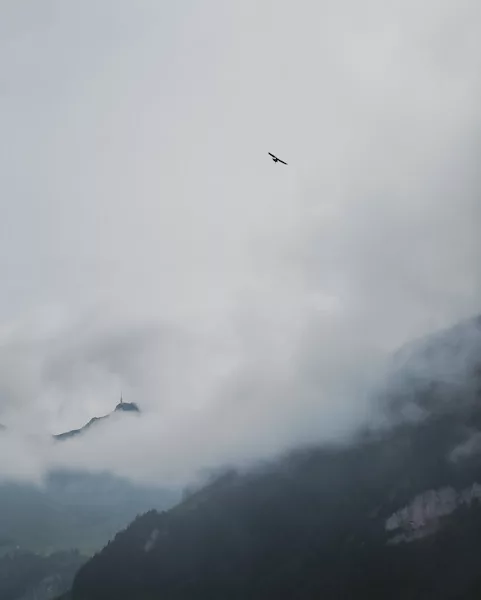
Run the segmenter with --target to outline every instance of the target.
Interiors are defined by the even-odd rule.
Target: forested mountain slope
[[[304,599],[317,598],[468,599],[481,597],[481,397],[480,393],[481,321],[477,318],[401,351],[396,358],[397,364],[383,392],[385,411],[392,425],[380,431],[363,432],[354,443],[341,447],[305,448],[246,474],[228,473],[167,512],[150,511],[137,519],[78,572],[72,590],[72,600],[223,599]]]

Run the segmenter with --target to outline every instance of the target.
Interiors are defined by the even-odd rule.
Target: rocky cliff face
[[[435,490],[429,490],[418,495],[407,505],[398,510],[385,520],[386,531],[396,533],[388,542],[393,543],[409,541],[433,534],[441,527],[443,518],[453,513],[461,507],[471,507],[473,503],[477,505],[481,503],[481,485],[476,482],[460,491],[456,491],[453,487],[449,486]]]

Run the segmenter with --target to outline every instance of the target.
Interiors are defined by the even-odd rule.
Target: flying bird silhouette
[[[274,155],[272,153],[268,152],[268,154],[273,158],[271,159],[275,162],[279,162],[285,165],[287,165],[288,164]]]

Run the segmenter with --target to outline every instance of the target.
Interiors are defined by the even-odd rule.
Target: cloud
[[[341,439],[374,415],[367,391],[385,357],[405,342],[479,312],[481,247],[478,160],[479,137],[480,7],[472,0],[428,2],[367,0],[242,3],[192,2],[174,8],[152,3],[107,2],[94,9],[90,4],[47,2],[40,14],[30,1],[3,8],[1,127],[12,143],[1,151],[3,215],[0,225],[0,275],[4,286],[0,304],[0,420],[24,434],[58,432],[113,409],[121,390],[144,409],[144,419],[113,421],[66,446],[39,445],[34,462],[28,463],[29,449],[19,453],[18,473],[38,473],[59,465],[104,470],[152,481],[187,481],[201,469],[266,457],[305,441]],[[288,167],[269,162],[268,150],[286,159]]]

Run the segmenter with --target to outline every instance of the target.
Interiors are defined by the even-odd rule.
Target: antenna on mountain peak
[[[123,396],[121,391],[120,402],[121,406],[123,403]]]

